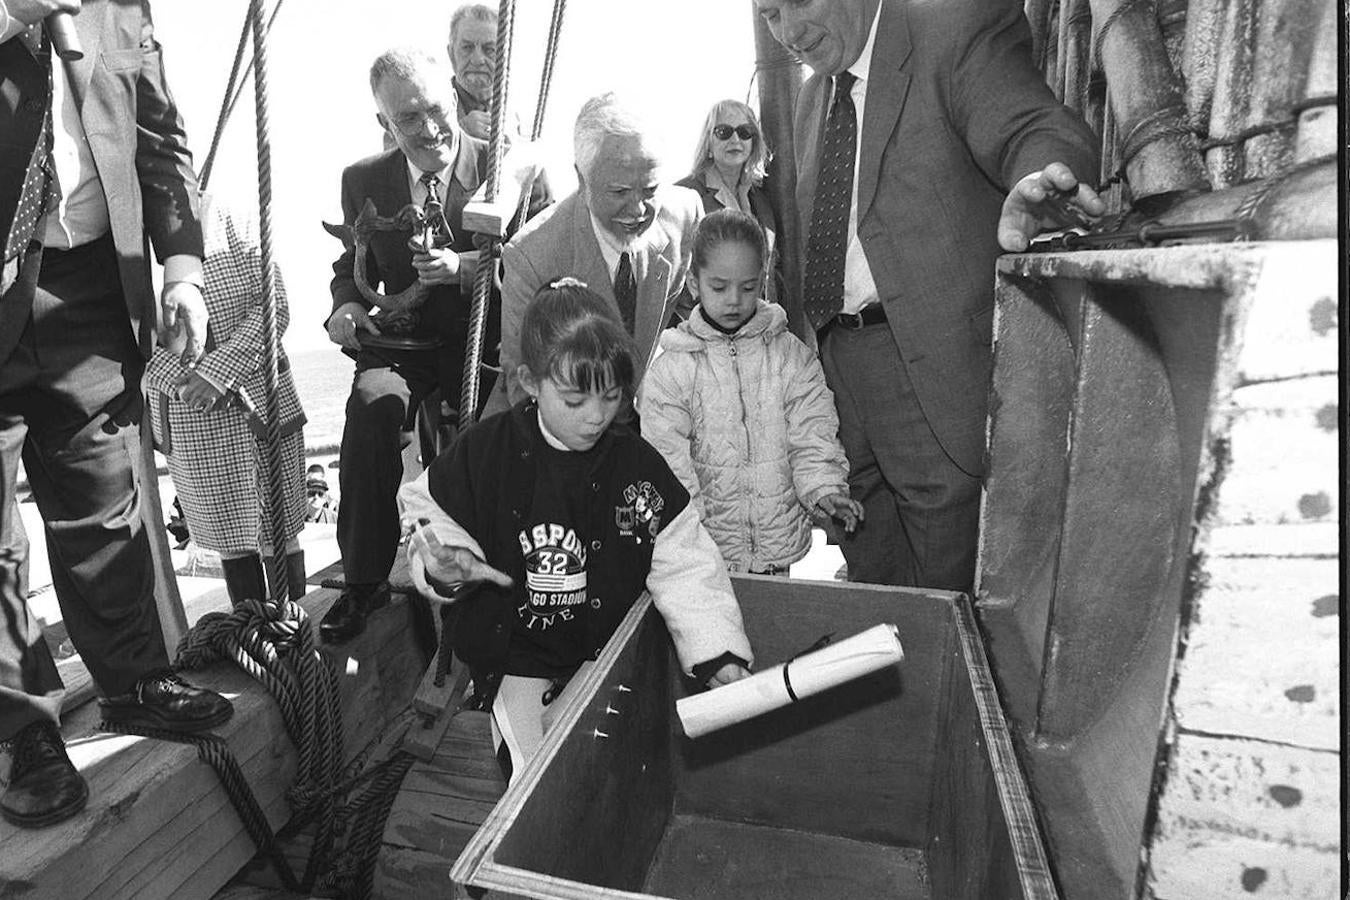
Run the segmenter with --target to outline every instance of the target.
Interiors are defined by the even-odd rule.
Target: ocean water
[[[341,438],[345,415],[345,406],[351,387],[355,363],[334,344],[326,344],[318,347],[300,349],[294,352],[287,351],[292,373],[307,419],[304,431],[305,445],[310,454],[335,453]]]

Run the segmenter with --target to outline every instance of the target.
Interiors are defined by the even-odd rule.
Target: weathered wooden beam
[[[47,829],[24,830],[0,823],[0,895],[33,898],[210,898],[256,852],[216,777],[191,746],[99,732],[97,705],[87,704],[66,717],[63,728],[72,759],[91,784],[88,809],[66,823]],[[326,650],[338,667],[345,720],[346,759],[379,734],[390,717],[405,708],[427,657],[412,638],[412,614],[408,602],[399,600],[372,616],[365,634],[342,648]],[[274,829],[291,815],[285,796],[295,772],[295,755],[275,703],[258,684],[231,664],[220,663],[191,674],[195,682],[222,692],[235,702],[235,716],[217,731],[229,744]],[[336,598],[336,591],[313,591],[302,602],[316,622]]]

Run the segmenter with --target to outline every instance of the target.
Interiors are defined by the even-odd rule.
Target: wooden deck
[[[87,703],[65,713],[62,730],[72,759],[91,785],[88,808],[72,819],[52,828],[22,831],[0,821],[0,898],[99,898],[175,899],[210,898],[254,855],[255,849],[215,775],[190,746],[100,732],[97,704]],[[430,656],[413,638],[414,619],[410,602],[398,596],[390,606],[372,616],[366,633],[348,645],[323,651],[333,657],[340,673],[346,759],[378,737],[391,718],[406,708]],[[231,664],[221,663],[190,674],[193,681],[221,692],[234,701],[235,716],[215,732],[228,742],[274,830],[291,816],[285,796],[295,774],[296,756],[274,701],[257,683]],[[336,599],[337,590],[311,591],[301,603],[315,623]]]

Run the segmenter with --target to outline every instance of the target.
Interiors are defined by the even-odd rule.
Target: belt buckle
[[[852,330],[861,330],[865,325],[863,317],[860,313],[847,313],[841,312],[836,314],[836,319],[837,323]]]

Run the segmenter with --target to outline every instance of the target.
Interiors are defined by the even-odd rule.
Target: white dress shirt
[[[858,188],[862,159],[862,140],[868,76],[877,34],[882,3],[878,5],[868,38],[856,62],[846,70],[858,78],[850,92],[855,106],[857,127],[854,170],[846,251],[842,313],[855,314],[866,306],[880,302],[879,293],[862,245],[858,237]]]

